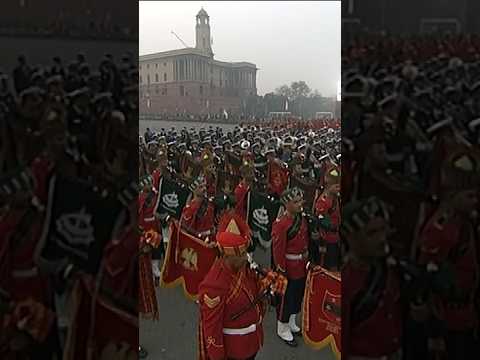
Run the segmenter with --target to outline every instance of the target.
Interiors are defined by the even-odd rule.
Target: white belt
[[[235,329],[227,328],[223,328],[223,334],[230,335],[244,335],[249,334],[255,332],[257,327],[256,324],[253,324],[249,326],[248,327]]]
[[[304,255],[302,254],[288,254],[288,253],[285,255],[286,259],[291,260],[302,260],[304,259]]]
[[[149,222],[154,221],[156,219],[154,215],[153,217],[144,218],[144,221]]]

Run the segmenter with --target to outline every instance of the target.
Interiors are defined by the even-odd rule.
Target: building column
[[[190,80],[193,80],[194,79],[193,74],[194,67],[193,66],[193,59],[190,58],[189,62],[190,64]]]

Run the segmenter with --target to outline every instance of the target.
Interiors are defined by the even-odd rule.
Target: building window
[[[159,82],[158,74],[155,74],[155,82]]]
[[[168,64],[165,62],[162,64],[165,66]]]
[[[149,64],[147,64],[147,70],[149,68]]]
[[[155,67],[156,68],[158,68],[158,64],[156,62]]]
[[[150,85],[150,77],[151,76],[147,75],[147,84]]]
[[[159,92],[158,84],[155,88],[155,93],[158,94]]]
[[[203,87],[201,84],[199,89],[200,91],[200,95],[203,95]]]
[[[165,86],[162,90],[162,95],[167,95],[167,89]]]
[[[205,38],[202,38],[203,48],[207,47],[206,46],[205,43],[206,45],[205,41]]]
[[[164,82],[168,81],[167,80],[167,75],[168,74],[164,73]]]
[[[180,96],[184,96],[185,92],[184,90],[184,86],[180,86]]]

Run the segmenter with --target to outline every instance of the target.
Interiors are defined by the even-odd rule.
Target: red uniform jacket
[[[478,266],[476,262],[476,253],[473,235],[473,230],[470,224],[466,221],[456,218],[451,218],[447,219],[437,212],[433,216],[427,223],[421,234],[419,262],[423,264],[431,262],[439,264],[449,261],[453,267],[455,287],[467,296],[474,294],[477,287],[476,283],[478,278]],[[461,306],[449,306],[449,299],[443,298],[437,298],[437,304],[449,330],[455,330],[459,331],[471,329],[475,325],[476,313],[472,297]]]
[[[362,290],[369,285],[367,281],[370,268],[365,265],[354,264],[350,261],[345,264],[342,273],[342,357],[348,358],[350,356],[380,357],[392,354],[399,350],[401,346],[402,328],[402,318],[400,298],[400,289],[399,276],[394,270],[390,269],[387,271],[384,291],[378,302],[378,305],[372,313],[370,317],[353,325],[352,320],[353,315],[352,308],[352,304]]]
[[[39,156],[32,161],[31,168],[32,174],[34,178],[35,182],[34,189],[34,193],[42,205],[46,206],[48,199],[49,181],[52,170],[55,165],[51,160],[43,156]]]
[[[238,215],[242,217],[242,219],[246,221],[247,215],[247,202],[248,198],[247,197],[249,190],[250,192],[250,187],[243,179],[237,186],[235,189],[234,193],[235,197],[235,211]]]
[[[148,194],[146,192],[142,192],[139,196],[139,218],[138,222],[139,226],[143,228],[146,231],[153,229],[155,231],[161,234],[160,227],[161,229],[160,220],[155,217],[155,206],[157,201],[158,193],[153,193],[153,199],[151,199],[149,204],[146,204]]]
[[[258,303],[233,321],[231,317],[251,304],[260,292],[259,282],[256,274],[247,267],[235,274],[227,267],[222,259],[217,259],[209,272],[199,287],[200,317],[200,333],[201,359],[222,360],[226,358],[243,359],[248,358],[257,353],[263,344],[263,334],[262,321],[264,313],[264,306]],[[252,326],[251,332],[240,335],[225,334],[225,329],[243,329]]]
[[[332,209],[333,203],[333,198],[325,194],[321,194],[318,198],[315,205],[315,212],[316,216],[321,215],[324,217],[329,218],[332,226],[336,228],[336,231],[329,231],[323,230],[321,234],[323,239],[329,243],[337,243],[339,240],[339,234],[338,230],[340,221],[340,211],[338,201],[334,209]]]
[[[153,187],[159,191],[161,190],[159,188],[160,182],[162,175],[161,171],[157,169],[155,169],[152,173],[153,183]]]
[[[214,206],[212,202],[205,199],[204,201],[208,201],[207,208],[203,214],[199,214],[199,210],[202,203],[202,199],[192,199],[185,207],[182,212],[181,218],[182,224],[191,230],[199,233],[205,231],[211,230],[214,226],[214,222],[215,218],[214,213]]]
[[[294,219],[287,214],[286,214],[276,220],[272,226],[273,258],[275,265],[282,271],[286,271],[287,278],[292,279],[298,279],[306,277],[306,271],[307,257],[305,256],[301,259],[287,259],[287,254],[292,255],[307,254],[309,238],[306,219],[302,218],[300,228],[294,238],[287,240],[287,232],[294,223]]]

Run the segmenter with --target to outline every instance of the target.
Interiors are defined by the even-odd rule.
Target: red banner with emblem
[[[165,261],[162,269],[161,282],[161,287],[173,287],[182,284],[186,298],[193,300],[197,298],[199,285],[206,276],[217,256],[217,250],[208,246],[204,241],[195,237],[180,229],[179,224],[176,220],[171,220],[169,230],[169,241],[166,253]]]
[[[63,360],[105,360],[109,359],[124,360],[134,359],[138,357],[138,317],[114,305],[111,300],[95,291],[93,278],[84,277],[77,281],[72,294],[73,315],[63,355]]]
[[[317,265],[314,269],[310,269],[308,274],[303,305],[303,338],[308,345],[316,349],[320,349],[329,345],[337,357],[341,358],[341,280],[339,274],[330,272]]]

